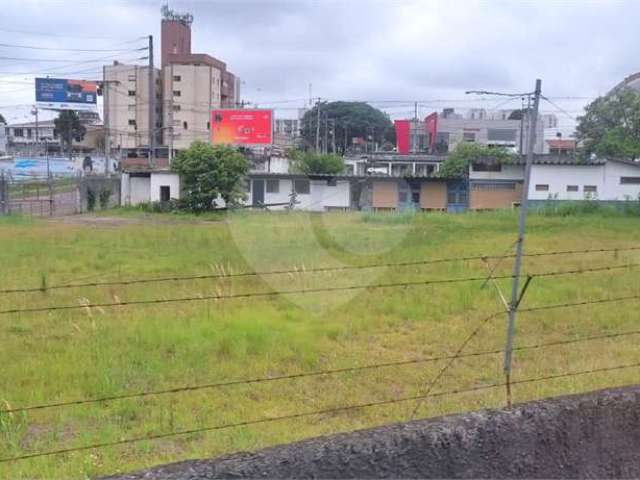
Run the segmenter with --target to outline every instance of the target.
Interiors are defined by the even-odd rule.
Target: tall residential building
[[[110,142],[111,149],[135,149],[149,146],[150,97],[149,92],[149,66],[144,66],[115,63],[104,67],[103,99],[104,111],[104,120]],[[160,70],[153,68],[153,74],[156,85],[156,107],[155,124],[151,127],[155,135],[157,145],[162,141],[162,105],[160,91]]]
[[[155,137],[156,147],[166,147],[170,150],[187,148],[194,140],[209,141],[211,108],[234,108],[239,106],[240,79],[228,71],[225,63],[206,54],[191,53],[191,25],[194,19],[189,13],[179,14],[164,6],[162,10],[161,33],[161,70],[154,69],[155,91],[155,123],[152,127]],[[150,120],[149,101],[149,70],[147,66],[116,64],[104,67],[103,99],[104,103],[104,118],[111,140],[111,148],[134,149],[146,149],[149,145]],[[167,153],[167,148],[160,148],[155,151],[164,157]]]
[[[220,108],[222,101],[222,77],[225,67],[223,63],[207,55],[201,54],[192,54],[188,55],[170,55],[170,62],[163,70],[164,121],[166,142],[170,149],[186,149],[194,140],[208,141],[210,134],[210,113],[213,108]]]

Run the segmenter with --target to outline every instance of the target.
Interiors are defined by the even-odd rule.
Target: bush
[[[87,207],[88,211],[94,211],[96,203],[96,196],[94,191],[88,188],[87,193]]]
[[[99,201],[101,210],[102,209],[107,209],[109,205],[109,201],[112,193],[110,190],[102,190],[99,195]]]

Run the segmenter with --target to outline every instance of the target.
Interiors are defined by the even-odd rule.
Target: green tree
[[[576,132],[576,139],[582,143],[581,152],[587,159],[593,154],[602,157],[627,158],[640,158],[640,93],[628,88],[624,88],[613,92],[606,96],[597,98],[585,108],[585,114],[579,117]]]
[[[73,141],[81,142],[86,132],[86,128],[81,123],[77,113],[71,110],[62,110],[54,121],[54,132],[59,138],[63,149],[67,151],[70,159],[72,155],[72,147]]]
[[[345,164],[343,158],[334,154],[320,154],[312,151],[306,152],[294,151],[289,153],[292,160],[291,173],[316,174],[339,174],[344,172],[345,168]]]
[[[241,187],[241,179],[248,172],[249,164],[243,155],[231,147],[220,145],[213,146],[204,142],[196,141],[189,148],[180,152],[173,162],[171,167],[181,175],[182,191],[182,197],[187,208],[194,212],[201,212],[215,208],[215,200],[220,196],[229,207],[236,204],[246,195]]]
[[[306,112],[302,120],[301,134],[307,148],[315,148],[316,134],[316,128],[318,121],[318,106],[320,110],[320,143],[323,144],[325,137],[329,139],[327,151],[331,151],[333,135],[335,135],[336,153],[344,154],[353,137],[361,137],[380,144],[391,139],[395,142],[395,135],[392,123],[387,114],[363,102],[322,102]]]
[[[502,147],[492,147],[470,142],[460,142],[441,165],[438,171],[438,176],[445,178],[456,178],[468,176],[469,165],[480,160],[501,163],[507,163],[512,160],[512,154]]]

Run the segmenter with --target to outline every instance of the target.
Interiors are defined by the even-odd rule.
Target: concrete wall
[[[489,410],[392,425],[349,433],[323,437],[270,448],[251,453],[243,453],[207,460],[189,461],[158,467],[151,470],[110,478],[124,480],[170,480],[228,478],[639,478],[640,472],[640,387],[635,386],[522,404],[509,410]]]
[[[434,183],[436,182],[425,182],[421,184],[420,199],[420,205],[422,209],[440,209],[445,210],[447,207],[447,184],[443,182]]]
[[[117,177],[85,176],[80,179],[77,192],[77,212],[86,212],[88,209],[88,201],[89,189],[95,196],[95,209],[100,209],[101,207],[99,198],[102,191],[109,191],[110,193],[107,209],[121,205],[121,179]]]

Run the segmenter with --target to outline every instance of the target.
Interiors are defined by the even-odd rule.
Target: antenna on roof
[[[189,13],[180,14],[170,9],[168,3],[165,3],[161,8],[161,12],[164,20],[171,21],[176,21],[181,23],[187,26],[191,25],[193,21],[193,15]]]

